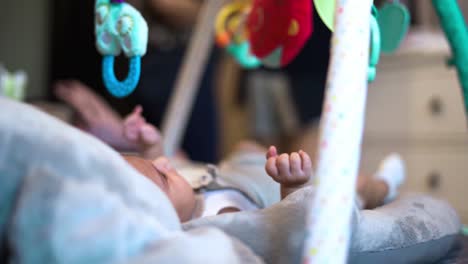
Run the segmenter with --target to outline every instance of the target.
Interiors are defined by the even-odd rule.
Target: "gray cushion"
[[[353,263],[389,263],[425,263],[438,260],[448,252],[455,242],[461,226],[458,216],[453,208],[446,202],[423,195],[406,195],[392,203],[375,210],[365,210],[361,212],[353,237],[351,252],[351,259]]]
[[[353,231],[349,263],[397,263],[432,262],[444,256],[451,247],[460,228],[459,218],[453,208],[446,202],[422,195],[407,195],[388,205],[372,210],[366,210],[362,211],[354,210],[352,227]],[[202,226],[215,226],[244,242],[268,263],[299,263],[302,249],[305,226],[305,210],[307,206],[307,202],[314,198],[315,191],[312,187],[308,187],[294,193],[281,202],[269,208],[255,212],[245,212],[222,215],[194,220],[183,225],[186,230]]]

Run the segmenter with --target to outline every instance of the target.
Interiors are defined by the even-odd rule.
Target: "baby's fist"
[[[141,145],[143,145],[139,147],[145,147],[154,145],[160,143],[161,139],[159,131],[155,127],[148,123],[142,115],[143,110],[141,106],[137,106],[125,119],[123,123],[123,129],[124,137],[131,142]]]
[[[312,172],[312,163],[310,158],[308,154],[303,151],[295,152],[290,154],[284,153],[278,156],[276,148],[273,146],[267,151],[267,162],[265,167],[267,174],[280,184],[285,187],[295,187],[300,186],[308,182],[311,176]]]

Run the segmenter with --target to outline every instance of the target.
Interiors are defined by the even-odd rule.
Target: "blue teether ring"
[[[114,96],[118,98],[122,98],[127,96],[133,92],[138,84],[141,70],[141,57],[137,56],[131,57],[129,63],[129,71],[127,76],[125,80],[119,81],[116,77],[114,71],[114,56],[108,55],[103,57],[102,65],[103,77],[104,84],[109,92]]]

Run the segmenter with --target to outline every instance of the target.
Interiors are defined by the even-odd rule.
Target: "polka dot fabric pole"
[[[370,29],[370,21],[372,0],[337,0],[336,5],[335,30],[332,39],[332,53],[328,75],[326,95],[322,120],[317,169],[315,183],[317,190],[316,196],[312,202],[308,217],[307,236],[303,255],[304,263],[336,264],[346,262],[349,247],[351,216],[353,205],[362,137],[367,89],[367,73],[369,53]]]

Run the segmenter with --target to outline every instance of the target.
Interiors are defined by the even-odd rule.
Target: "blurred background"
[[[405,190],[425,192],[448,199],[458,210],[464,221],[468,223],[467,193],[464,186],[468,186],[468,133],[461,92],[455,69],[447,67],[450,51],[430,2],[426,0],[404,1],[412,13],[411,30],[397,54],[383,56],[378,67],[377,80],[370,84],[361,171],[371,174],[385,155],[392,152],[399,152],[407,161],[408,179]],[[126,100],[118,100],[109,96],[102,85],[100,70],[101,57],[96,51],[94,41],[94,0],[71,1],[61,0],[0,0],[0,63],[11,72],[22,70],[29,76],[24,99],[69,122],[73,121],[73,111],[54,96],[54,82],[65,79],[77,79],[102,96],[122,115],[127,114],[135,104],[142,104],[147,110],[147,119],[159,126],[185,50],[201,1],[194,0],[181,11],[187,13],[175,22],[169,13],[160,12],[146,3],[136,3],[151,19],[149,53],[144,63],[141,91],[152,90],[143,95],[137,94]],[[209,60],[192,123],[188,131],[198,138],[206,134],[206,141],[196,142],[190,138],[184,143],[185,149],[194,160],[215,162],[231,150],[239,140],[249,138],[264,144],[279,144],[284,151],[302,149],[314,153],[327,66],[330,32],[315,18],[316,28],[308,46],[293,64],[282,71],[261,70],[250,72],[243,70],[229,57],[215,48]],[[125,71],[126,64],[122,58],[116,67],[121,76]],[[468,15],[468,1],[458,1],[465,15]]]

